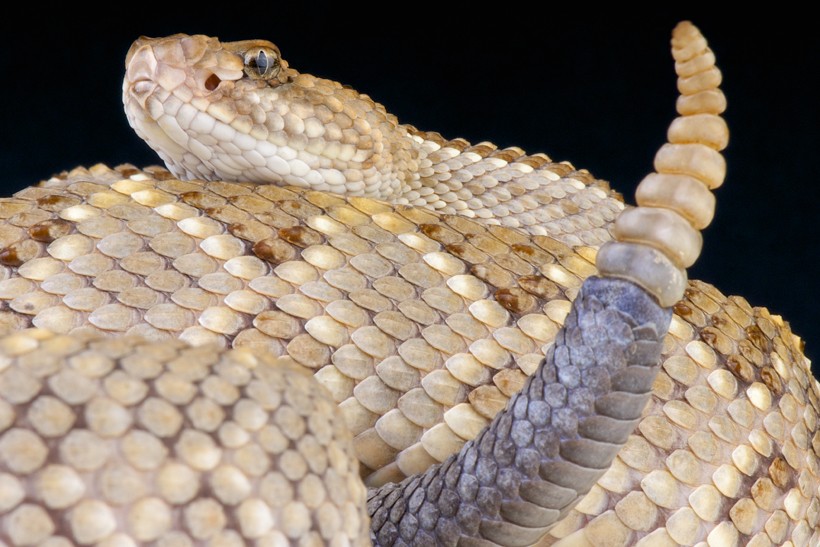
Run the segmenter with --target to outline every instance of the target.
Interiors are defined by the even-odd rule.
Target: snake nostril
[[[211,74],[204,82],[204,86],[208,91],[212,91],[216,89],[219,84],[221,83],[221,79],[215,74]]]

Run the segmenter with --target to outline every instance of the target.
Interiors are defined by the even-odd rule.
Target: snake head
[[[277,86],[288,81],[291,72],[283,59],[277,46],[265,40],[250,40],[222,43],[217,38],[201,35],[176,34],[168,37],[158,38],[141,37],[133,43],[126,56],[126,71],[124,83],[125,100],[132,98],[138,101],[143,108],[149,107],[150,97],[158,90],[177,95],[183,100],[190,100],[194,97],[208,97],[228,93],[240,80],[248,80],[255,88],[260,85]]]
[[[224,42],[209,36],[178,34],[162,38],[140,37],[127,52],[122,101],[131,127],[158,153],[172,173],[182,179],[224,180],[293,185],[348,195],[363,195],[384,199],[397,196],[404,190],[417,170],[418,142],[381,106],[368,97],[338,83],[299,72],[289,67],[275,44],[264,40]]]

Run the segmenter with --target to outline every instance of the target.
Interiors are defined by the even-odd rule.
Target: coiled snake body
[[[820,391],[797,339],[780,318],[687,277],[715,205],[710,190],[722,184],[727,130],[719,115],[725,106],[714,57],[696,28],[681,23],[672,39],[681,96],[667,143],[638,191],[639,207],[626,210],[604,182],[546,156],[447,139],[403,125],[365,95],[291,69],[272,43],[261,41],[225,43],[201,35],[138,40],[127,54],[124,99],[130,123],[171,169],[96,166],[64,173],[0,203],[0,545],[366,545],[817,545],[820,541]]]

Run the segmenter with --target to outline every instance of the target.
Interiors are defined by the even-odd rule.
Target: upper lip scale
[[[142,100],[154,90],[156,84],[152,79],[140,78],[130,84],[129,89],[130,94],[134,96],[137,100]]]

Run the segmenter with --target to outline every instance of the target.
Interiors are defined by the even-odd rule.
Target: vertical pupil
[[[256,59],[256,65],[258,69],[260,74],[264,75],[267,72],[269,64],[268,58],[264,52],[265,51],[259,51],[258,55]]]

